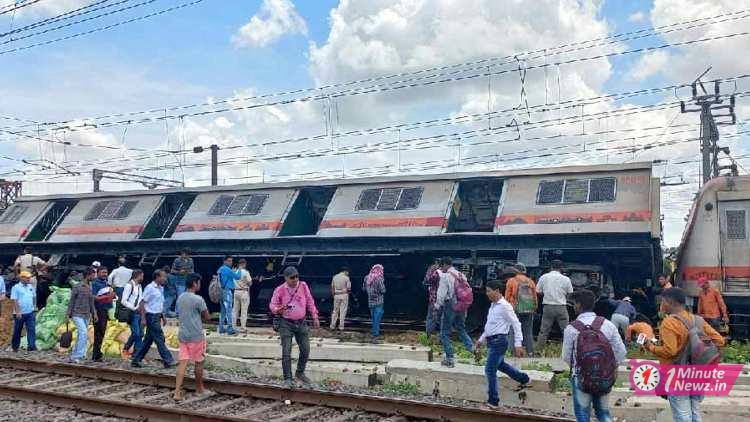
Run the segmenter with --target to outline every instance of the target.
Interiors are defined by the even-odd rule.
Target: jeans
[[[523,340],[523,345],[528,355],[532,355],[534,350],[533,331],[534,313],[525,313],[521,314],[516,314],[521,324],[521,328]],[[515,334],[511,326],[511,330],[509,332],[509,344],[515,344]]]
[[[31,351],[36,350],[35,313],[31,312],[29,313],[23,314],[15,318],[14,323],[14,329],[12,339],[12,349],[15,351],[19,350],[21,338],[21,333],[24,326],[26,327],[27,339],[28,346],[26,350]]]
[[[488,403],[492,405],[499,405],[499,394],[497,384],[497,371],[503,372],[518,383],[525,384],[529,382],[529,376],[525,373],[508,364],[504,360],[505,353],[508,347],[507,336],[502,334],[498,335],[487,337],[488,354],[485,369],[485,374],[488,386]]]
[[[566,305],[543,305],[542,317],[540,331],[538,336],[536,349],[541,351],[543,350],[550,332],[554,323],[556,322],[560,328],[561,334],[569,323],[569,317]]]
[[[426,333],[428,336],[436,332],[438,327],[438,322],[441,317],[440,313],[434,309],[434,303],[428,303],[428,307],[426,317]]]
[[[668,400],[672,411],[673,422],[701,422],[701,415],[700,404],[703,399],[703,396],[668,396]]]
[[[220,316],[218,330],[220,334],[226,332],[230,334],[235,332],[232,319],[233,317],[233,289],[222,289],[222,293],[220,307]]]
[[[119,302],[122,302],[123,298],[122,297],[124,289],[124,287],[116,287],[115,290],[116,295]]]
[[[309,332],[306,322],[303,320],[297,321],[293,321],[282,319],[279,328],[279,334],[281,339],[282,351],[282,364],[283,376],[286,381],[292,379],[291,364],[292,338],[294,338],[300,351],[296,372],[298,374],[304,374],[310,351]]]
[[[442,311],[440,335],[441,341],[443,347],[444,357],[444,361],[452,361],[454,357],[454,352],[450,337],[451,337],[455,314],[448,303],[440,309]]]
[[[571,379],[572,393],[574,408],[574,412],[577,422],[588,422],[590,419],[591,408],[593,404],[594,411],[599,422],[612,422],[608,404],[609,394],[599,396],[595,396],[581,391],[578,382],[577,377],[573,376]]]
[[[77,360],[82,359],[85,357],[88,346],[88,338],[87,334],[88,328],[88,318],[74,316],[71,318],[77,330],[77,337],[75,345],[71,354],[71,359]]]
[[[161,323],[161,314],[146,313],[146,333],[141,346],[133,357],[131,361],[140,363],[144,358],[150,349],[153,343],[155,342],[160,356],[165,365],[170,365],[174,363],[174,360],[172,355],[165,344],[165,339]]]
[[[131,333],[123,348],[126,351],[133,347],[136,352],[141,348],[143,340],[143,334],[141,324],[141,316],[139,312],[135,312],[129,324]]]
[[[471,338],[466,331],[465,324],[467,316],[467,312],[466,311],[457,313],[454,312],[454,327],[458,333],[459,338],[462,342],[464,346],[468,351],[473,352],[474,348],[473,346],[474,344]]]
[[[176,311],[176,301],[180,294],[185,292],[185,279],[186,278],[169,274],[168,273],[167,282],[164,286],[164,305],[163,309],[166,316],[171,317],[175,317],[177,312],[172,311],[173,305]]]
[[[103,357],[101,350],[101,348],[106,331],[109,317],[107,309],[103,309],[97,308],[96,311],[98,320],[94,326],[94,340],[92,354],[92,359],[97,360]]]
[[[370,307],[370,310],[372,322],[371,335],[374,337],[380,337],[380,325],[384,310],[383,304],[374,306]]]

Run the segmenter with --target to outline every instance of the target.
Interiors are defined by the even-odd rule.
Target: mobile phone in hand
[[[644,333],[640,333],[637,338],[636,342],[640,345],[644,345],[646,341],[646,336]]]

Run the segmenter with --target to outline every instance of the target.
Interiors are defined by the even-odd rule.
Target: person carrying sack
[[[661,292],[661,311],[665,312],[668,316],[661,321],[659,328],[661,344],[657,345],[650,341],[646,341],[642,347],[654,354],[659,360],[661,364],[692,364],[696,365],[718,363],[720,357],[718,348],[725,344],[724,338],[705,321],[701,317],[691,314],[685,306],[686,300],[685,292],[679,288],[669,288]],[[692,422],[701,420],[700,404],[703,399],[702,395],[673,395],[667,396],[672,412],[674,422]]]

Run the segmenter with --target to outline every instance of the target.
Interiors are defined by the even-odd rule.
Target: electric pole
[[[211,151],[211,186],[218,186],[218,153],[219,147],[217,144],[213,144],[208,147]],[[193,153],[202,153],[205,149],[201,146],[197,146],[193,148]]]
[[[729,169],[732,175],[738,175],[736,164],[719,166],[719,153],[723,153],[729,156],[729,147],[718,147],[719,135],[718,126],[736,124],[736,116],[734,111],[735,101],[734,93],[729,98],[729,104],[725,104],[721,94],[720,81],[714,81],[714,92],[709,94],[700,80],[711,68],[709,68],[692,83],[692,101],[700,108],[688,109],[684,101],[680,101],[681,113],[700,112],[701,129],[700,134],[702,161],[702,185],[711,179],[720,176],[720,171]],[[728,110],[727,114],[713,114],[720,110]],[[702,92],[700,96],[698,91],[699,87]],[[716,118],[721,118],[717,123]]]

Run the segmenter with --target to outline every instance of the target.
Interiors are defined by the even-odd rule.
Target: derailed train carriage
[[[324,312],[330,308],[330,278],[341,265],[351,267],[355,299],[353,315],[367,315],[366,302],[359,284],[371,265],[379,262],[386,267],[386,319],[405,322],[422,320],[427,305],[422,279],[426,269],[436,257],[450,255],[475,286],[478,300],[482,300],[481,288],[486,281],[499,276],[497,268],[508,262],[523,261],[534,276],[539,275],[553,258],[562,259],[576,286],[594,284],[620,292],[647,285],[661,269],[659,194],[659,180],[651,175],[651,163],[606,165],[299,182],[24,197],[0,216],[0,243],[4,262],[10,261],[26,245],[32,246],[35,253],[48,255],[61,281],[68,271],[98,260],[111,264],[118,254],[127,254],[131,262],[147,269],[168,265],[183,246],[192,249],[197,268],[207,279],[216,271],[225,253],[247,258],[251,271],[268,279],[252,287],[252,310],[266,309],[273,287],[282,281],[278,275],[285,265],[297,265]]]
[[[705,183],[697,195],[690,212],[677,257],[676,283],[687,290],[694,303],[699,291],[697,280],[702,277],[706,277],[712,285],[721,291],[730,313],[730,324],[733,337],[742,338],[750,338],[750,247],[748,217],[750,210],[750,176],[724,176],[712,179]]]

